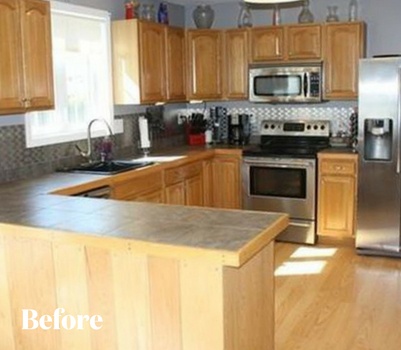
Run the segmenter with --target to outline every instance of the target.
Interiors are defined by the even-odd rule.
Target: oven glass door
[[[282,74],[278,75],[266,75],[256,76],[254,80],[254,94],[257,96],[303,96],[303,82],[302,75],[298,74]]]
[[[306,199],[307,179],[306,169],[298,168],[281,168],[273,167],[251,166],[250,169],[250,196],[263,196]]]
[[[243,203],[243,209],[279,212],[287,212],[292,218],[301,219],[314,220],[315,214],[316,166],[316,159],[288,158],[262,158],[244,157],[242,171]]]

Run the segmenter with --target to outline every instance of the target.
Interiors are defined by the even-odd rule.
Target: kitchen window
[[[100,10],[58,2],[51,2],[52,41],[55,100],[55,110],[31,112],[25,115],[26,135],[27,147],[32,147],[84,139],[89,121],[95,118],[104,118],[113,128],[113,113],[112,90],[110,29],[110,13]],[[105,135],[102,126],[93,125],[100,128],[93,130],[93,136],[99,136]]]

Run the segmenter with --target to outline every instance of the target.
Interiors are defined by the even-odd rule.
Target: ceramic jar
[[[214,19],[214,10],[209,6],[211,5],[198,5],[194,11],[193,12],[193,19],[197,28],[209,28],[212,26]]]

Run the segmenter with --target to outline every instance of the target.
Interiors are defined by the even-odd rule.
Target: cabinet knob
[[[336,167],[335,165],[335,170],[341,170],[344,168],[341,166],[337,165]]]

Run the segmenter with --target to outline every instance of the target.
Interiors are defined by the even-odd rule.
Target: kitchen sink
[[[137,169],[155,164],[153,161],[144,161],[132,160],[134,161],[126,160],[111,160],[113,161],[100,162],[86,163],[70,169],[64,170],[68,172],[88,174],[109,175],[117,174],[123,172]]]
[[[158,163],[169,162],[185,158],[187,156],[144,156],[144,157],[134,159],[134,160],[131,161],[138,162],[144,161],[143,162],[147,161],[154,162]]]

